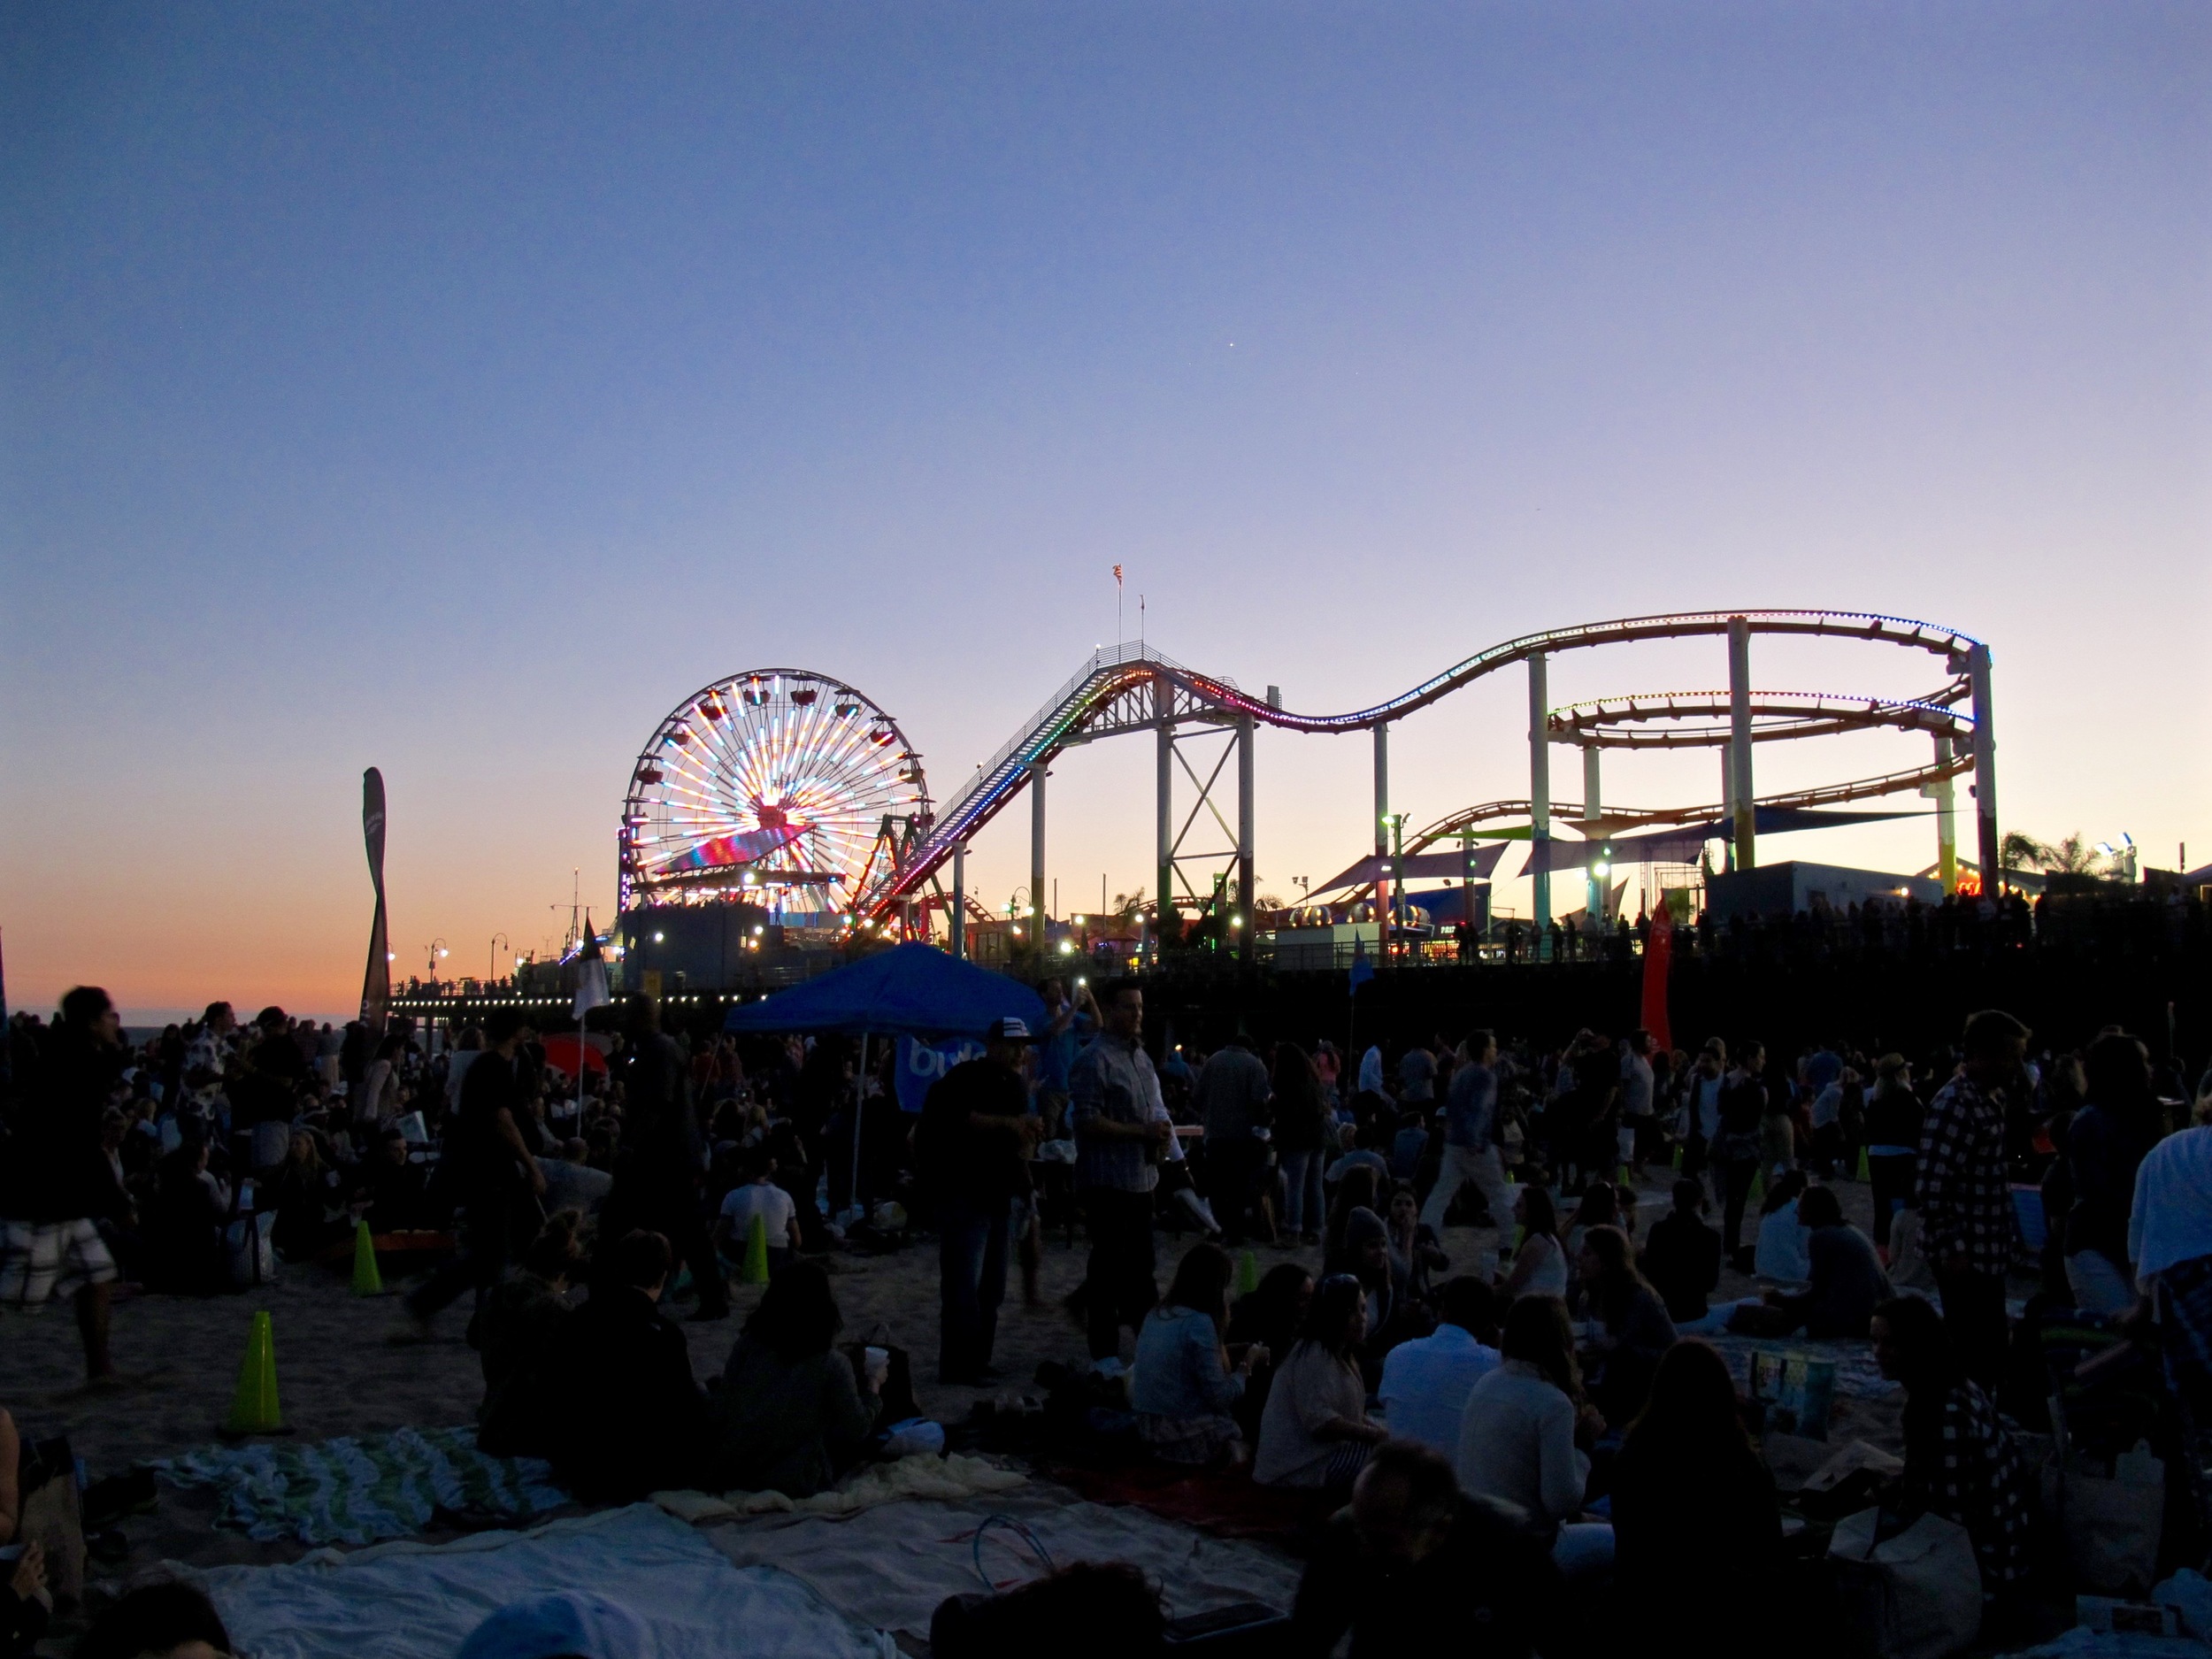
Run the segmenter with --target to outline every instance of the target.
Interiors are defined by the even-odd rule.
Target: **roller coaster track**
[[[967,842],[1022,790],[1032,767],[1080,742],[1169,724],[1256,722],[1294,732],[1338,734],[1374,729],[1427,707],[1479,679],[1541,655],[1649,640],[1726,635],[1732,618],[1743,617],[1754,634],[1836,638],[1924,650],[1943,658],[1951,682],[1928,697],[1896,706],[1945,710],[1970,695],[1966,655],[1980,642],[1955,628],[1901,618],[1845,611],[1710,611],[1631,618],[1549,630],[1507,641],[1469,657],[1389,701],[1344,714],[1312,715],[1292,712],[1241,690],[1232,680],[1192,670],[1156,650],[1126,642],[1095,653],[941,809],[898,867],[877,876],[856,908],[864,915],[879,918],[914,895],[956,848]],[[1814,791],[1790,803],[1858,798],[1868,791],[1864,785],[1845,785],[1857,795]],[[1913,787],[1902,773],[1883,792]],[[1671,815],[1628,822],[1668,822]],[[1607,709],[1635,700],[1609,700]],[[1689,695],[1709,703],[1710,693]]]

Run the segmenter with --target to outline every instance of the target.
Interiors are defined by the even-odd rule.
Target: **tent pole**
[[[851,1196],[852,1205],[865,1211],[861,1201],[860,1180],[861,1170],[862,1118],[864,1112],[865,1094],[868,1073],[869,1034],[863,1032],[861,1038],[859,1067],[856,1081],[855,1120],[852,1165]]]

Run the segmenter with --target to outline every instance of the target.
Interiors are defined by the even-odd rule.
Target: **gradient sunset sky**
[[[388,781],[393,936],[403,974],[442,936],[458,971],[481,972],[495,932],[535,948],[565,926],[572,868],[596,917],[611,917],[618,811],[633,757],[662,715],[694,688],[741,668],[803,665],[855,682],[901,719],[942,799],[1115,629],[1115,562],[1161,649],[1311,711],[1365,707],[1487,643],[1547,626],[1667,609],[1831,605],[1937,619],[1993,644],[2004,824],[2042,836],[2132,834],[2152,864],[2211,860],[2212,11],[2198,4],[288,6],[11,4],[0,9],[0,908],[10,1005],[44,1010],[72,982],[104,983],[140,1019],[223,998],[342,1017],[357,1001],[371,902],[357,824],[363,767]],[[1265,733],[1259,741],[1259,874],[1281,895],[1356,856],[1369,834],[1367,742]],[[1123,741],[1071,755],[1054,775],[1052,864],[1065,912],[1151,879],[1149,748]],[[1508,673],[1406,723],[1392,746],[1397,803],[1417,819],[1526,789],[1525,681]],[[1724,648],[1712,641],[1562,660],[1553,699],[1724,684]],[[1938,683],[1934,660],[1763,643],[1754,665],[1764,686],[1893,695]],[[1875,736],[1761,749],[1761,788],[1913,765],[1925,741]],[[1763,845],[1763,853],[1913,870],[1934,856],[1920,820]],[[1607,793],[1624,803],[1713,798],[1705,756],[1621,765]],[[971,868],[988,903],[1026,880],[1027,813],[987,830]]]

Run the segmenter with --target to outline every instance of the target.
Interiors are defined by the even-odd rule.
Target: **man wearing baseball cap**
[[[986,1054],[951,1068],[929,1091],[915,1135],[918,1171],[934,1204],[941,1239],[941,1316],[939,1380],[951,1386],[987,1386],[1000,1379],[990,1365],[999,1307],[1005,1293],[1011,1200],[1030,1189],[1027,1159],[1034,1148],[1040,1120],[1029,1113],[1024,1064],[1032,1034],[1025,1020],[1010,1017],[995,1019],[985,1032]]]

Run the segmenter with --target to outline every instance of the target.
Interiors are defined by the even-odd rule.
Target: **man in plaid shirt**
[[[1139,1327],[1157,1298],[1152,1232],[1153,1191],[1158,1181],[1157,1158],[1172,1132],[1164,1110],[1154,1112],[1161,1095],[1156,1073],[1141,1042],[1143,1006],[1141,987],[1130,983],[1110,991],[1103,1004],[1104,1031],[1080,1054],[1070,1073],[1071,1118],[1078,1148],[1077,1183],[1092,1242],[1081,1297],[1086,1311],[1089,1351],[1094,1368],[1110,1373],[1119,1371],[1119,1327]]]
[[[2015,1226],[2005,1153],[2005,1095],[2022,1083],[2029,1030],[2010,1015],[1992,1009],[1970,1016],[1964,1030],[1965,1061],[1960,1071],[1936,1094],[1924,1120],[1916,1185],[1924,1254],[1935,1266],[1946,1328],[1962,1369],[1977,1381],[1993,1389],[2001,1371],[2008,1336],[2004,1287],[2014,1254]]]

